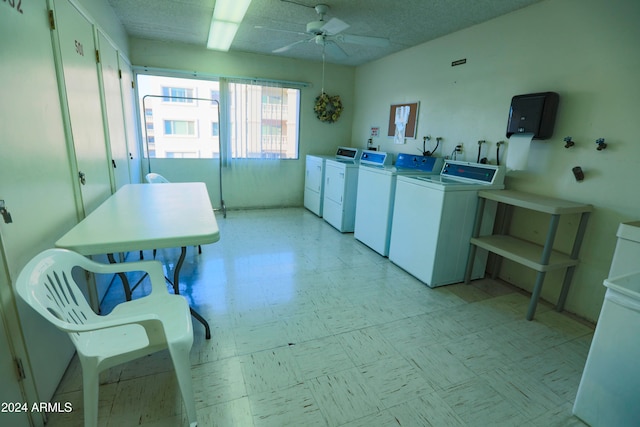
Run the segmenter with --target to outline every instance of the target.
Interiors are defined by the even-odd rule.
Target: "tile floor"
[[[308,211],[294,208],[228,212],[227,218],[218,217],[222,240],[216,244],[204,246],[201,256],[191,247],[182,271],[181,291],[212,325],[212,340],[205,340],[202,326],[194,321],[195,341],[192,351],[192,373],[200,426],[497,426],[568,426],[584,424],[570,414],[594,328],[541,303],[534,321],[524,320],[528,296],[505,284],[488,279],[431,289],[347,234],[342,234]],[[100,393],[100,426],[172,426],[187,425],[168,353],[161,352],[102,373]],[[81,368],[74,358],[55,396],[56,401],[71,402],[76,410],[68,414],[52,414],[48,426],[82,426]],[[103,305],[105,311],[122,299],[121,285],[116,280]],[[158,253],[171,271],[178,252],[168,249]]]

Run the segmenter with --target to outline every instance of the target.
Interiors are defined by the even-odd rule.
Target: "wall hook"
[[[597,145],[598,145],[597,150],[600,151],[607,148],[607,145],[604,138],[599,138],[595,141]]]
[[[573,141],[571,136],[568,136],[564,138],[565,146],[565,148],[569,148],[575,145],[575,142]]]

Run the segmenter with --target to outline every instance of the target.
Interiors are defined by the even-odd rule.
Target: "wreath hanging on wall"
[[[315,98],[314,110],[318,119],[323,122],[330,123],[335,123],[339,118],[343,109],[342,102],[340,96],[330,96],[323,92]]]

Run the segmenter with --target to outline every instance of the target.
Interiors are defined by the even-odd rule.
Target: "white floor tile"
[[[553,305],[541,302],[533,322],[524,319],[530,296],[503,282],[486,279],[432,289],[356,240],[351,233],[341,233],[303,208],[229,211],[226,218],[218,217],[222,240],[204,247],[201,255],[189,248],[180,281],[181,293],[211,324],[212,339],[204,340],[202,325],[194,322],[195,339],[191,354],[193,385],[200,426],[305,426],[538,426],[583,425],[570,411],[593,335],[593,326],[553,310]],[[99,426],[143,425],[150,427],[186,425],[184,409],[167,352],[161,352],[109,370],[101,376]],[[73,413],[51,415],[48,426],[82,426],[81,370],[76,357],[66,373],[53,400],[73,403]],[[116,280],[102,306],[105,313],[123,299],[120,283]],[[171,248],[157,253],[171,275],[179,252]],[[136,293],[145,293],[146,283]]]

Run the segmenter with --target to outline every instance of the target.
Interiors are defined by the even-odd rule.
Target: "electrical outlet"
[[[460,144],[456,145],[455,151],[459,153],[461,153],[463,150],[463,143],[458,143]]]

